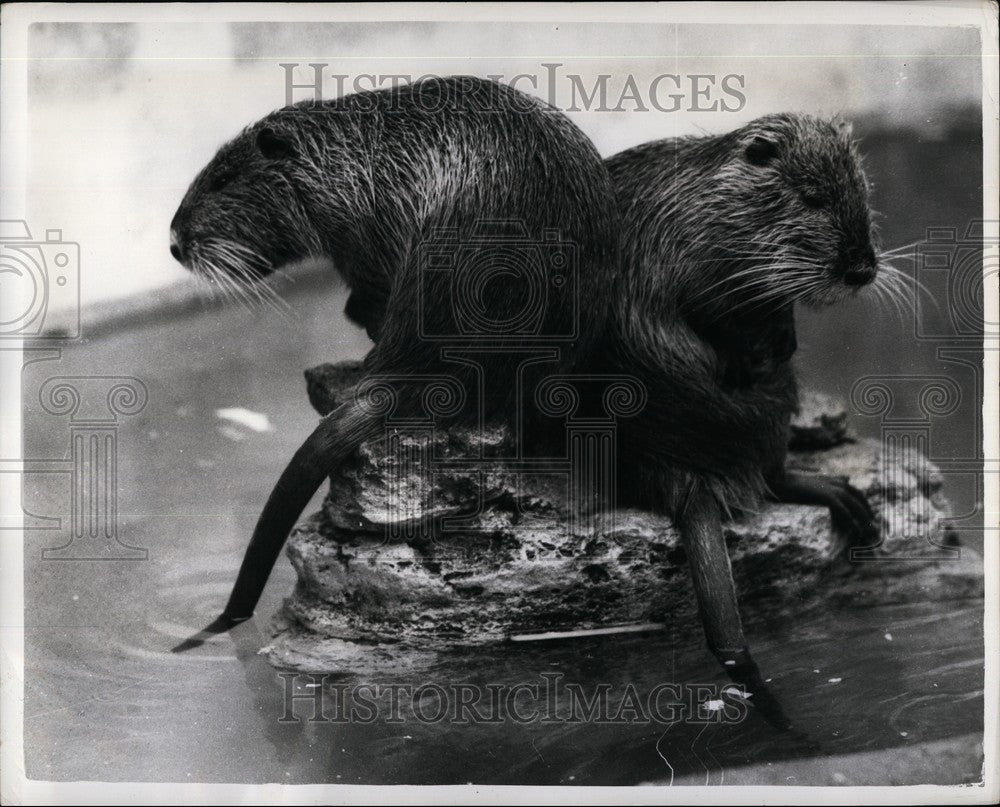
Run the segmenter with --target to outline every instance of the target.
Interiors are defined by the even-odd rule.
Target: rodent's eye
[[[763,137],[755,137],[753,141],[745,147],[745,152],[746,158],[751,164],[760,166],[765,165],[775,158],[779,155],[777,144]]]
[[[294,144],[286,135],[270,127],[265,127],[257,134],[257,145],[262,155],[269,160],[282,160],[292,157],[296,151]]]
[[[218,192],[225,188],[233,180],[233,174],[229,173],[221,174],[213,178],[209,184],[208,192]]]
[[[825,199],[817,193],[809,191],[803,191],[801,194],[802,202],[808,207],[814,209],[819,209],[824,207],[826,203]]]

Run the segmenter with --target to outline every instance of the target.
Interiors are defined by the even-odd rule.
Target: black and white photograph
[[[997,802],[1000,264],[998,3],[969,2],[136,4],[5,3],[0,11],[0,682],[0,799],[5,804],[597,804],[987,804]]]

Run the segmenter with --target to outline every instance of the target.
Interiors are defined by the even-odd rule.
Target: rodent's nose
[[[864,286],[874,280],[875,274],[874,266],[863,266],[854,268],[845,273],[844,278],[845,285],[856,287]]]
[[[183,263],[183,254],[179,238],[176,229],[171,228],[170,233],[170,252],[176,261]]]
[[[858,245],[841,253],[842,260],[846,267],[843,277],[843,281],[847,286],[858,287],[863,286],[873,281],[877,272],[877,257],[873,247],[870,243],[866,245]]]

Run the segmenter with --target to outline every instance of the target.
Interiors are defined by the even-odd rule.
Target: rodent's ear
[[[853,124],[849,121],[838,117],[834,119],[833,124],[837,131],[845,137],[850,138],[853,136]]]
[[[746,158],[751,164],[760,166],[768,164],[772,160],[779,156],[779,151],[776,143],[762,136],[756,136],[745,148],[745,154]]]
[[[257,133],[257,147],[266,159],[285,159],[294,155],[295,147],[292,141],[281,133],[270,127],[264,127]]]

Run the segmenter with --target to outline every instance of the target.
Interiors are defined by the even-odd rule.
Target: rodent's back
[[[440,334],[452,331],[451,347],[501,346],[483,355],[491,375],[513,375],[526,350],[542,344],[559,348],[560,358],[551,371],[575,367],[603,334],[609,298],[606,292],[618,268],[617,214],[606,168],[588,138],[562,113],[510,87],[471,77],[427,80],[389,90],[361,93],[322,103],[305,102],[271,113],[228,144],[194,182],[174,221],[188,233],[209,232],[211,239],[246,243],[266,266],[316,254],[331,257],[350,285],[358,308],[373,319],[378,341],[368,364],[375,372],[464,372],[460,366],[442,361]],[[426,262],[446,251],[462,265],[436,273]],[[565,252],[569,276],[550,259],[558,250]],[[458,269],[470,273],[471,282],[455,284]],[[227,174],[236,178],[215,191],[217,177]],[[540,317],[523,316],[525,307],[541,307]],[[491,402],[498,411],[511,408],[511,400]],[[455,334],[457,314],[468,327]]]
[[[488,303],[488,318],[500,322],[516,322],[526,306],[539,305],[545,308],[541,333],[512,329],[505,343],[512,348],[544,342],[558,345],[566,357],[587,355],[590,342],[602,334],[608,306],[599,300],[618,267],[617,218],[610,181],[602,161],[588,138],[561,112],[504,85],[475,80],[471,97],[461,91],[471,83],[461,79],[420,83],[380,98],[379,153],[406,156],[385,166],[385,187],[416,188],[420,206],[412,210],[412,193],[393,193],[397,206],[389,219],[407,221],[419,248],[438,246],[438,235],[444,231],[470,269],[478,263],[493,279],[481,298]],[[455,316],[454,279],[444,272],[422,289],[441,305],[424,306],[424,317]],[[409,296],[422,269],[419,259],[392,264],[406,279],[395,282],[397,308],[409,313],[417,307]],[[569,284],[559,288],[551,284],[561,278],[547,261],[565,246]],[[404,332],[413,326],[408,317],[398,317],[392,325]],[[469,342],[489,341],[489,334],[469,333]],[[429,324],[433,333],[449,326],[440,321]],[[502,263],[501,271],[491,273],[494,262]],[[526,284],[534,298],[525,298]]]

